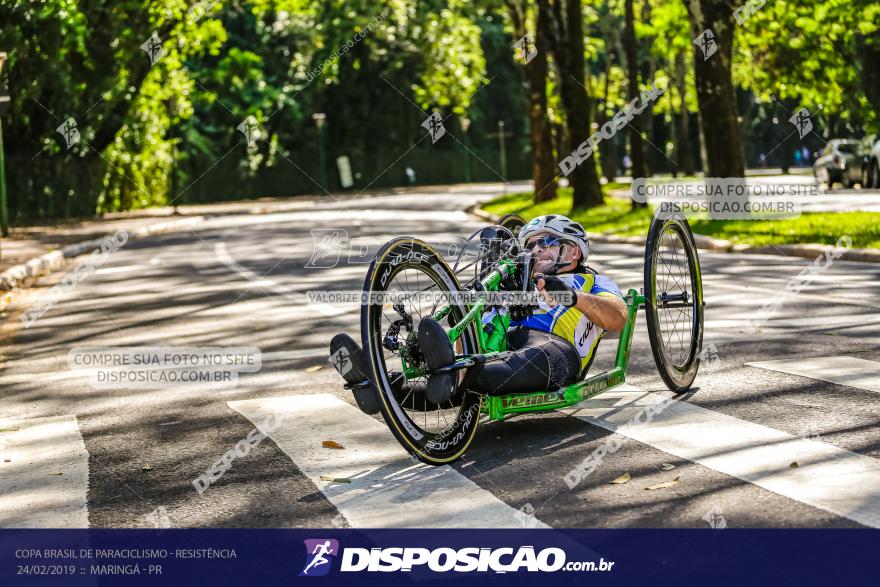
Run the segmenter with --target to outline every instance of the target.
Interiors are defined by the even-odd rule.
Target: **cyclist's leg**
[[[332,337],[330,348],[331,361],[346,383],[353,384],[369,379],[366,356],[362,348],[348,335],[343,332]],[[418,410],[432,409],[436,407],[426,399],[426,381],[406,381],[399,371],[392,371],[390,375],[394,392],[399,404],[407,409]],[[358,407],[367,414],[377,414],[380,410],[380,400],[375,386],[371,385],[352,389]]]
[[[535,392],[545,390],[552,390],[574,382],[580,371],[580,359],[573,345],[564,339],[550,334],[532,330],[528,334],[524,346],[513,352],[506,360],[484,365],[473,386],[478,392],[493,395]]]

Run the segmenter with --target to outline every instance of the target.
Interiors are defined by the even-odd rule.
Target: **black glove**
[[[550,294],[553,300],[562,305],[568,307],[572,307],[576,305],[577,301],[577,296],[575,290],[565,284],[562,280],[555,276],[551,275],[546,275],[538,272],[535,276],[535,282],[543,278],[544,282],[544,290]]]

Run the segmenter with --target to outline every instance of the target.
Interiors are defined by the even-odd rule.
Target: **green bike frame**
[[[484,397],[481,411],[493,419],[502,419],[509,414],[552,410],[571,406],[625,382],[630,350],[637,312],[645,303],[645,297],[631,288],[625,298],[628,309],[628,320],[620,333],[614,368],[594,375],[559,390]],[[493,311],[483,316],[486,308],[486,300],[478,299],[468,310],[464,317],[447,332],[453,344],[472,323],[479,322],[476,329],[479,353],[489,360],[506,351],[505,335],[510,323],[509,315]],[[502,260],[495,269],[480,282],[484,291],[497,291],[504,278],[515,270],[515,264],[509,260]],[[404,374],[408,378],[424,375],[422,370],[409,366],[404,362]],[[445,306],[433,315],[439,321],[446,317],[452,306]],[[473,363],[470,356],[457,356],[456,364],[463,365]]]

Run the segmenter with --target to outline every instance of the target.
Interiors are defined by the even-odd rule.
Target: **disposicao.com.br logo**
[[[339,572],[410,572],[414,569],[435,572],[485,572],[504,573],[525,571],[531,572],[582,571],[610,571],[615,563],[611,561],[567,561],[565,550],[554,547],[544,548],[537,552],[533,546],[522,546],[515,548],[510,547],[490,548],[486,547],[442,548],[402,547],[368,548],[353,547],[343,548]],[[300,576],[315,576],[326,575],[331,567],[331,558],[340,554],[338,541],[329,539],[306,539],[307,562]]]
[[[300,574],[300,576],[322,576],[327,574],[331,567],[331,557],[335,557],[339,552],[339,544],[338,540],[332,539],[304,539],[307,555],[306,564]]]

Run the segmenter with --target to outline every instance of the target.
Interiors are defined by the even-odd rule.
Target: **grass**
[[[880,248],[880,212],[838,212],[834,213],[804,213],[798,218],[778,220],[725,220],[691,219],[690,224],[695,233],[756,246],[801,243],[835,244],[842,235],[849,235],[855,248]],[[499,215],[511,212],[517,213],[527,219],[540,215],[554,213],[565,214],[582,223],[589,232],[607,232],[623,236],[642,236],[646,234],[652,218],[651,208],[633,210],[630,201],[606,196],[605,205],[587,210],[571,211],[572,194],[570,188],[560,188],[557,199],[536,205],[532,203],[532,193],[514,193],[494,199],[484,205],[483,209]],[[620,189],[620,185],[608,184],[604,189]]]

